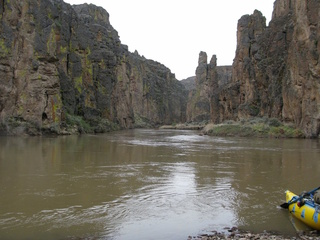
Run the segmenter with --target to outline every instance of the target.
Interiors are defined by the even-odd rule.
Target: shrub
[[[91,126],[82,118],[84,117],[74,115],[66,114],[66,122],[69,127],[72,127],[77,126],[80,133],[88,133],[93,132],[93,130]]]
[[[279,120],[275,118],[271,118],[270,120],[269,118],[268,124],[273,127],[278,127],[282,125],[282,124]]]
[[[225,121],[224,124],[214,125],[212,124],[205,127],[204,133],[209,135],[220,136],[229,136],[252,137],[263,137],[286,138],[301,138],[305,137],[303,133],[300,129],[294,127],[294,126],[281,123],[278,119],[273,118],[269,119],[265,118],[251,118],[246,120],[242,119],[238,122],[233,122],[229,121]]]

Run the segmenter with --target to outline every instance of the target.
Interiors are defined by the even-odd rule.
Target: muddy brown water
[[[286,139],[227,138],[202,136],[196,131],[153,130],[130,130],[100,135],[45,137],[0,137],[0,239],[160,239],[186,239],[190,235],[209,233],[214,230],[223,231],[225,227],[236,226],[256,232],[266,230],[294,236],[295,230],[287,212],[278,206],[285,201],[284,190],[289,189],[297,193],[310,190],[320,185],[320,140]]]

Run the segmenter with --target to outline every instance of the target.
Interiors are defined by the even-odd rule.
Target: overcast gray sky
[[[137,50],[139,54],[159,62],[170,68],[172,72],[176,74],[176,79],[181,80],[194,75],[198,62],[198,58],[200,51],[205,51],[208,55],[208,61],[210,61],[212,55],[216,53],[218,60],[218,65],[231,65],[235,56],[237,23],[241,16],[253,13],[255,9],[261,11],[266,18],[268,24],[271,19],[274,0],[181,0],[64,0],[68,3],[73,4],[91,3],[102,7],[107,10],[110,15],[110,21],[112,25],[118,32],[122,43],[128,45],[130,52]]]

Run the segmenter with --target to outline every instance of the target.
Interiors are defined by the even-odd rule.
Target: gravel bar
[[[239,229],[235,227],[232,228],[228,228],[226,229],[226,233],[216,232],[218,231],[212,231],[212,234],[203,234],[196,236],[190,236],[186,239],[189,240],[224,240],[222,239],[228,240],[232,239],[243,240],[251,239],[252,240],[265,239],[265,240],[269,239],[274,240],[300,240],[298,239],[305,240],[320,240],[320,231],[299,232],[295,235],[297,236],[287,236],[271,232],[253,233],[248,231],[244,231]]]

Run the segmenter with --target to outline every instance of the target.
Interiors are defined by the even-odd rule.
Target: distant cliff
[[[232,72],[232,66],[217,66],[217,58],[214,54],[208,64],[207,54],[204,52],[200,52],[199,56],[198,65],[196,72],[196,76],[181,81],[189,92],[188,96],[188,100],[186,116],[187,122],[207,122],[212,121],[218,123],[219,121],[219,116],[217,112],[219,108],[218,95],[222,88],[227,84],[231,82]]]
[[[125,45],[121,44],[118,34],[110,24],[108,13],[102,8],[86,4],[75,6],[71,6],[60,0],[27,0],[23,1],[15,0],[5,0],[0,3],[0,134],[18,135],[27,133],[33,135],[45,133],[55,133],[60,134],[72,131],[89,132],[104,132],[116,128],[129,128],[143,126],[153,126],[185,121],[186,103],[185,89],[168,68],[152,60],[148,60],[136,53],[130,53]]]

